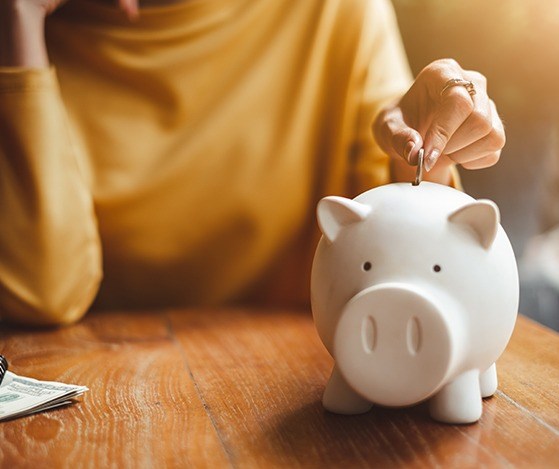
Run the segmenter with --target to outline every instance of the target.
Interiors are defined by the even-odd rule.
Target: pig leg
[[[484,398],[492,396],[496,392],[498,383],[495,363],[493,363],[486,371],[481,374],[479,379],[481,392],[481,396]]]
[[[481,417],[482,411],[482,402],[480,389],[479,370],[470,370],[460,375],[453,381],[443,387],[430,401],[430,413],[432,418],[445,423],[458,424],[474,423]]]
[[[349,386],[335,365],[331,376],[326,386],[324,393],[322,402],[325,409],[334,413],[351,415],[364,413],[370,410],[372,406],[371,403],[359,395],[352,389]]]

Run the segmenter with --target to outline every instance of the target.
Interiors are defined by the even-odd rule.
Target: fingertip
[[[434,167],[438,160],[440,156],[440,151],[436,148],[432,150],[426,155],[425,160],[424,166],[426,171],[428,172]]]
[[[126,15],[129,21],[133,22],[139,20],[139,13],[138,0],[118,0],[119,7]]]
[[[134,22],[138,20],[140,15],[137,5],[133,5],[130,9],[126,11],[127,16],[129,21]]]

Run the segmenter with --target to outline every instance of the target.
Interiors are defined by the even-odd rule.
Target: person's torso
[[[290,249],[313,219],[315,203],[322,194],[344,191],[347,152],[353,123],[347,121],[355,105],[348,95],[359,35],[358,9],[341,1],[312,0],[302,2],[234,0],[195,0],[171,6],[145,9],[136,23],[130,23],[113,8],[82,0],[73,0],[49,21],[47,32],[49,52],[57,71],[78,147],[83,149],[83,165],[93,193],[103,248],[105,278],[99,301],[103,305],[150,306],[215,303],[238,296]],[[301,261],[298,283],[306,281],[311,253]]]

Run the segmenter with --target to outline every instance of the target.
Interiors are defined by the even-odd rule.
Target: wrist
[[[32,2],[21,0],[5,0],[0,3],[0,66],[41,68],[49,66],[44,37],[44,24],[46,13],[45,9]]]

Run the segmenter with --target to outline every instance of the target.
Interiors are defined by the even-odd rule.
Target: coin
[[[423,168],[424,154],[424,150],[425,149],[421,148],[418,153],[418,160],[416,174],[415,179],[412,183],[412,185],[417,186],[421,183],[423,176]]]

